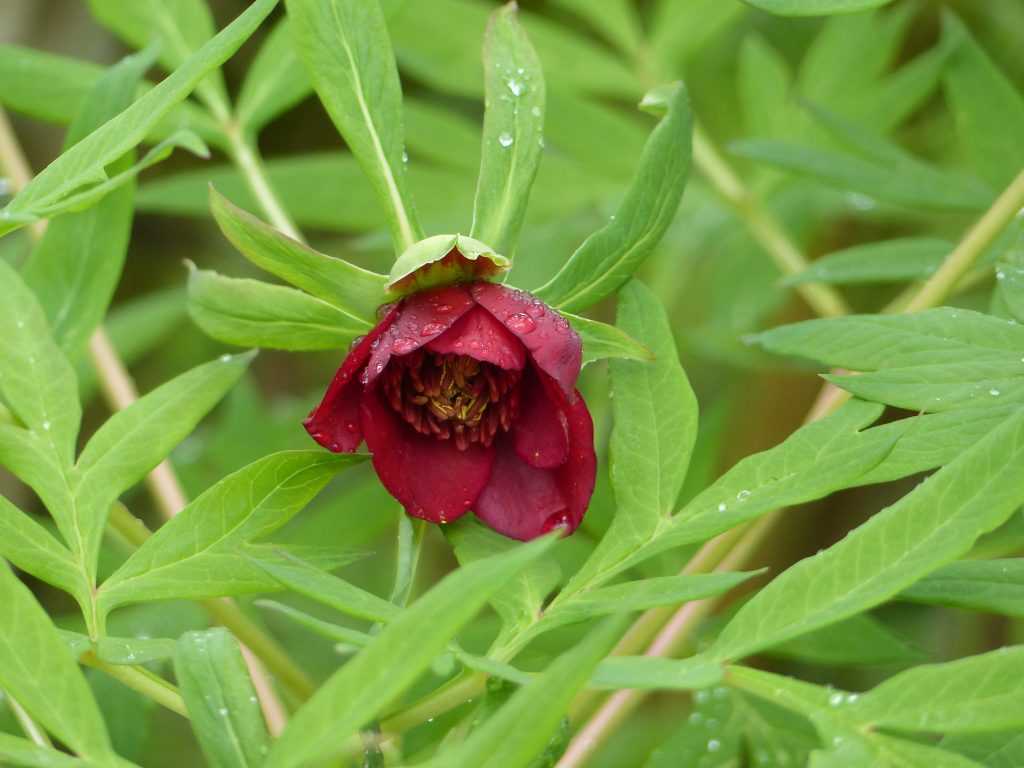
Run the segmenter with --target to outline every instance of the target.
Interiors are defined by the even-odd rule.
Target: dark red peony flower
[[[411,515],[439,524],[454,521],[471,509],[496,532],[525,541],[561,525],[569,533],[579,527],[594,488],[596,465],[591,416],[575,385],[581,366],[582,342],[563,317],[528,293],[485,281],[421,290],[394,304],[373,331],[353,346],[320,403],[304,423],[312,438],[333,452],[353,452],[365,438],[381,482]]]

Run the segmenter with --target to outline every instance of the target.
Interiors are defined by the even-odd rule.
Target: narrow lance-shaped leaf
[[[953,563],[930,574],[901,593],[898,599],[932,605],[940,605],[1024,618],[1024,558],[1013,559],[965,561]]]
[[[371,328],[370,324],[354,318],[331,304],[296,289],[251,279],[229,278],[212,271],[192,269],[189,276],[188,289],[188,311],[193,321],[208,335],[223,342],[240,346],[293,350],[345,349],[357,335],[363,334]]]
[[[1024,488],[1020,481],[1020,466],[1024,452],[1024,410],[1020,410],[996,429],[895,504],[883,510],[836,545],[791,567],[748,602],[725,628],[709,653],[715,658],[732,660],[871,608],[892,597],[928,573],[965,553],[979,536],[1003,523],[1024,500]]]
[[[935,238],[904,238],[860,245],[828,254],[813,262],[806,270],[785,279],[785,284],[794,285],[815,282],[843,284],[894,282],[924,279],[931,275],[953,249],[953,245],[947,241]]]
[[[57,541],[52,534],[29,516],[10,503],[6,498],[0,497],[0,528],[4,532],[0,540],[0,557],[5,558],[20,569],[73,595],[84,607],[88,602],[88,585],[84,584],[81,574],[69,550]]]
[[[891,728],[899,730],[964,733],[1024,727],[1024,646],[1014,646],[946,663],[920,666],[897,674],[861,697],[849,709],[846,715],[872,727]]]
[[[659,526],[674,513],[696,438],[698,417],[697,401],[679,360],[667,315],[655,296],[639,282],[633,281],[620,292],[617,324],[624,332],[647,343],[655,357],[654,362],[611,361],[612,404],[614,424],[610,448],[611,475],[617,506],[611,526],[598,547],[572,580],[569,590],[586,583],[591,576],[630,553],[641,543],[650,539]]]
[[[87,563],[95,564],[109,507],[120,494],[139,481],[168,455],[177,444],[182,441],[222,398],[244,373],[253,357],[252,353],[235,356],[225,356],[215,361],[199,366],[167,382],[112,416],[89,440],[78,459],[74,487],[78,526],[86,543]]]
[[[997,188],[1005,187],[1024,166],[1024,147],[1012,138],[1024,132],[1024,99],[1016,86],[998,68],[950,9],[943,15],[943,40],[954,48],[944,72],[945,92],[957,126],[957,135],[963,139],[977,172]]]
[[[294,42],[287,18],[283,18],[267,37],[249,67],[239,93],[236,111],[236,117],[243,131],[255,136],[267,123],[303,100],[314,91],[306,69],[294,49]]]
[[[255,691],[237,641],[224,629],[216,628],[205,631],[186,633],[179,639],[175,659],[175,672],[189,715],[190,724],[210,765],[214,768],[256,768],[262,764],[270,741]]]
[[[32,253],[23,271],[26,282],[36,293],[49,319],[55,339],[69,353],[79,350],[95,327],[101,322],[120,276],[129,241],[133,207],[134,185],[129,182],[111,193],[92,208],[56,219],[47,228],[43,238]],[[82,111],[69,128],[65,146],[66,150],[129,106],[144,74],[153,61],[152,50],[126,58],[106,73],[91,91]],[[123,171],[132,166],[132,152],[112,165],[112,170]]]
[[[81,415],[74,370],[54,341],[43,311],[32,292],[9,264],[0,260],[0,393],[13,414],[24,426],[33,432],[65,469],[71,463]]]
[[[228,59],[252,33],[273,8],[278,0],[255,0],[238,18],[185,60],[179,68],[119,115],[102,126],[55,160],[29,183],[0,213],[0,234],[17,228],[32,220],[34,211],[53,204],[77,189],[106,179],[105,168],[143,140],[154,126],[177,104],[186,98],[204,76]]]
[[[288,237],[237,207],[211,187],[210,204],[213,215],[226,238],[248,259],[261,268],[318,298],[329,303],[347,315],[357,324],[364,324],[368,327],[376,323],[376,309],[386,301],[384,286],[387,280],[386,276],[360,268],[340,258],[332,257],[314,250]]]
[[[103,718],[85,679],[50,619],[26,586],[20,582],[5,563],[0,562],[0,626],[5,628],[0,634],[0,687],[9,692],[39,723],[76,753],[101,764],[108,764],[114,760]]]
[[[253,563],[287,588],[348,615],[379,622],[389,621],[399,612],[399,608],[388,601],[295,557],[287,556],[274,561],[264,558],[252,558]]]
[[[362,457],[338,456],[316,451],[289,451],[270,455],[226,477],[196,499],[144,543],[99,589],[98,602],[103,612],[126,603],[182,598],[197,599],[267,590],[267,579],[263,570],[238,555],[239,547],[244,543],[265,537],[285,524],[313,498],[339,471],[360,461]]]
[[[397,616],[372,643],[332,676],[295,715],[273,747],[266,763],[267,768],[292,768],[337,752],[359,728],[369,722],[420,676],[488,599],[524,568],[550,550],[554,539],[545,537],[502,554],[464,566],[448,576],[410,607]]]
[[[691,117],[686,92],[680,83],[655,90],[647,95],[641,105],[656,110],[666,110],[665,115],[650,136],[642,154],[638,172],[612,221],[588,238],[550,281],[534,292],[547,303],[565,311],[580,311],[611,294],[627,281],[658,244],[676,214],[689,173],[691,148]]]
[[[214,36],[214,21],[206,0],[140,0],[136,2],[125,2],[121,0],[88,0],[92,13],[106,26],[131,45],[141,48],[156,37],[160,44],[160,61],[168,71],[176,69]],[[199,83],[197,91],[214,116],[222,121],[228,117],[229,107],[225,85],[220,72],[215,70]]]
[[[749,4],[764,11],[783,16],[818,16],[859,12],[886,5],[893,0],[744,0]]]
[[[370,180],[388,214],[396,253],[401,253],[423,237],[414,209],[406,181],[400,83],[386,24],[378,0],[286,0],[295,45],[306,66],[321,101]]]
[[[484,120],[481,166],[477,186],[471,235],[493,247],[498,253],[513,256],[525,214],[530,192],[539,164],[543,147],[544,112],[546,99],[544,77],[540,62],[525,32],[519,23],[517,5],[510,3],[492,13],[485,37],[484,57],[486,108]]]
[[[92,764],[51,747],[39,745],[25,738],[21,738],[5,733],[0,733],[0,760],[4,761],[4,765],[17,766],[21,768],[93,768]]]
[[[580,336],[583,342],[583,366],[598,360],[611,358],[651,362],[656,358],[651,349],[622,329],[612,325],[574,314],[561,312]]]
[[[486,768],[523,768],[532,765],[556,731],[575,694],[585,685],[591,672],[609,652],[622,633],[625,622],[611,621],[589,634],[583,642],[561,655],[539,676],[521,688],[493,715],[462,743],[441,753],[427,764],[430,768],[459,765]]]

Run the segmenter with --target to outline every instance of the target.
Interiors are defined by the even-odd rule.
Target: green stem
[[[236,124],[228,123],[222,127],[228,140],[229,154],[242,175],[258,203],[273,226],[296,241],[304,242],[304,238],[271,187],[257,147],[255,139],[243,136]]]
[[[110,664],[97,657],[94,652],[88,651],[80,657],[81,663],[99,670],[171,711],[188,719],[188,713],[183,699],[177,689],[166,681],[142,667]]]
[[[37,724],[25,709],[21,706],[19,702],[7,693],[6,696],[9,706],[14,716],[22,730],[29,739],[38,746],[52,748],[53,744],[45,730]]]
[[[744,222],[751,235],[769,254],[779,269],[786,275],[794,275],[803,272],[808,266],[808,261],[756,195],[748,188],[718,151],[699,125],[695,123],[693,137],[693,150],[695,163],[720,196]],[[833,317],[847,314],[849,310],[841,295],[830,286],[817,283],[796,285],[796,290],[812,309],[821,317]]]
[[[964,237],[939,268],[921,287],[917,293],[903,308],[904,312],[911,313],[940,305],[949,295],[960,280],[965,277],[975,262],[1013,219],[1024,207],[1024,171],[1023,169]]]

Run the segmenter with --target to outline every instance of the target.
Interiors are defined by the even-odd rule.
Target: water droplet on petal
[[[570,521],[568,515],[563,512],[552,514],[542,525],[542,533],[547,533],[557,528],[564,528],[567,532],[570,527]]]
[[[350,432],[357,433],[357,423],[350,421],[345,424],[346,429]]]
[[[447,313],[452,310],[452,306],[449,304],[437,304],[435,310],[439,313]]]
[[[546,314],[546,310],[544,304],[538,300],[535,300],[529,304],[526,309],[527,314],[534,318],[538,318],[542,317]]]
[[[432,322],[423,326],[420,335],[425,338],[437,335],[444,330],[445,326],[440,323]]]
[[[392,344],[392,350],[395,354],[400,355],[406,354],[418,348],[419,344],[414,339],[403,337],[395,340]]]
[[[498,141],[501,147],[506,148],[510,147],[514,142],[514,138],[510,133],[506,132],[502,132],[498,137]]]
[[[509,316],[506,321],[507,327],[514,332],[524,334],[534,331],[536,327],[534,320],[527,314],[518,312]]]

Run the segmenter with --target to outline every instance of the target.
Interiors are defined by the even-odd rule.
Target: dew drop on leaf
[[[514,140],[511,134],[507,132],[502,132],[498,137],[498,141],[500,145],[504,148],[511,147],[514,142]]]

